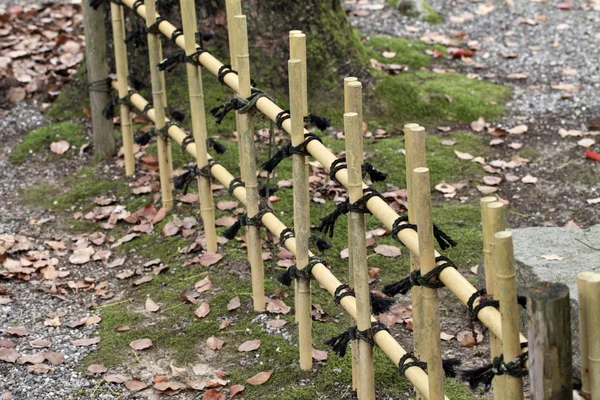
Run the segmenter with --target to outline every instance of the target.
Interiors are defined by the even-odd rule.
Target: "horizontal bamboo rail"
[[[378,331],[374,336],[374,340],[382,351],[397,365],[401,358],[407,353],[388,331]],[[318,262],[312,269],[311,274],[332,296],[338,286],[342,284],[324,264]],[[406,369],[406,376],[417,389],[429,400],[428,375],[420,368],[415,366]],[[277,237],[287,228],[273,213],[267,213],[262,216],[261,221],[266,228]],[[227,188],[234,177],[222,165],[214,164],[210,169],[212,175]],[[356,299],[352,296],[346,296],[341,299],[340,304],[353,319],[357,321],[357,314]],[[179,145],[187,135],[183,130],[175,125],[168,127],[167,134]],[[136,92],[130,98],[133,105],[141,112],[149,102]],[[247,201],[245,188],[238,186],[232,193],[245,207]],[[296,238],[290,238],[285,241],[285,247],[295,255],[296,251]],[[191,156],[196,157],[196,146],[191,142],[185,149]],[[154,109],[152,108],[147,113],[151,121],[155,122]],[[112,85],[116,90],[118,86],[117,81],[112,81]],[[211,155],[207,155],[208,160],[212,159]],[[376,321],[375,317],[371,317],[372,321]],[[169,119],[165,118],[165,124]],[[315,255],[309,252],[310,256]]]
[[[453,292],[462,303],[466,305],[470,297],[477,292],[476,288],[454,268],[448,267],[440,273],[439,278],[449,290]],[[373,197],[365,204],[370,212],[391,231],[393,223],[400,217],[382,198]],[[501,317],[500,312],[492,307],[484,307],[478,313],[477,318],[498,338],[502,341]],[[307,151],[328,170],[337,157],[320,142],[313,140],[306,147]],[[275,121],[278,114],[283,110],[272,101],[265,97],[261,97],[256,103],[256,107],[271,120]],[[417,233],[410,229],[403,229],[397,234],[398,239],[414,254],[419,254]],[[197,58],[201,65],[216,76],[223,64],[208,52],[203,52]],[[235,91],[239,91],[239,80],[237,74],[226,74],[223,80],[225,84]],[[165,19],[157,28],[169,39],[177,28]],[[335,175],[338,181],[347,189],[348,183],[348,175],[346,170],[342,169]],[[185,38],[181,35],[176,38],[175,42],[180,48],[185,49]],[[282,125],[285,132],[291,133],[291,122],[288,118]],[[137,7],[137,14],[145,19],[146,12],[144,5]],[[132,9],[135,0],[122,0],[123,4]],[[520,342],[525,343],[528,339],[520,333]],[[480,300],[475,300],[474,306],[478,305]],[[436,250],[436,257],[440,255]],[[369,187],[363,183],[364,188]]]

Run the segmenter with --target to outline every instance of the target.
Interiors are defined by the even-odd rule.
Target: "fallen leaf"
[[[107,371],[108,369],[102,364],[91,364],[87,369],[88,372],[94,374],[103,373]]]
[[[104,376],[104,380],[111,383],[123,384],[125,382],[132,379],[131,378],[131,377],[120,374],[110,374]]]
[[[386,58],[390,59],[395,57],[396,56],[396,52],[390,51],[384,51],[382,54],[383,57]]]
[[[520,180],[524,183],[530,184],[534,184],[537,183],[538,179],[537,177],[533,177],[529,172],[528,174]]]
[[[274,371],[275,370],[271,370],[266,372],[261,372],[252,377],[245,381],[249,384],[254,385],[261,385],[268,381],[269,379],[272,375]]]
[[[441,340],[445,341],[449,341],[454,338],[455,338],[455,336],[442,331],[440,334],[440,336]]]
[[[251,340],[243,342],[238,348],[237,350],[240,352],[248,352],[256,350],[261,346],[261,341],[262,340],[259,339],[255,340]]]
[[[181,225],[176,223],[178,221],[170,221],[164,226],[163,231],[163,235],[166,237],[174,236],[175,235],[179,232]]]
[[[476,132],[480,132],[483,131],[484,128],[486,123],[484,119],[481,117],[476,121],[471,122],[471,129]]]
[[[54,142],[50,144],[50,150],[54,153],[60,155],[64,154],[70,147],[70,143],[64,140],[59,140],[61,141]]]
[[[596,143],[594,139],[590,138],[585,138],[580,140],[576,143],[580,146],[586,148],[588,148],[592,146]]]
[[[91,248],[83,248],[81,249],[76,249],[73,253],[69,258],[69,262],[73,264],[80,265],[88,263],[90,260],[95,251]]]
[[[73,346],[80,347],[88,346],[96,344],[100,342],[100,337],[95,337],[91,338],[87,338],[70,341]]]
[[[313,348],[312,351],[312,358],[316,361],[326,361],[328,358],[328,352],[319,350]]]
[[[33,364],[38,364],[42,363],[45,359],[44,354],[40,352],[35,354],[22,356],[16,361],[20,364],[28,364],[26,363]]]
[[[600,202],[600,197],[592,199],[588,199],[586,200],[588,204],[599,204]]]
[[[470,331],[460,331],[456,336],[456,337],[459,342],[464,347],[469,347],[467,348],[473,347],[477,344],[472,332]]]
[[[51,371],[51,367],[45,364],[36,364],[28,366],[27,370],[32,373],[39,374],[46,374],[50,372]]]
[[[44,352],[44,356],[46,360],[55,365],[57,365],[61,364],[64,360],[64,355],[60,353],[56,352]]]
[[[564,258],[560,256],[554,254],[552,255],[541,255],[540,258],[547,260],[563,260]]]
[[[17,359],[21,358],[21,354],[11,349],[8,349],[0,348],[0,360],[6,362],[11,363],[15,363]]]
[[[207,316],[210,312],[210,306],[208,302],[204,302],[195,310],[194,314],[199,318],[203,318]]]
[[[125,387],[129,390],[137,392],[147,388],[149,385],[141,381],[137,380],[128,380],[124,382]]]
[[[206,342],[208,347],[213,350],[219,350],[223,347],[224,343],[224,341],[215,337],[216,336],[210,336],[212,337],[208,338]]]
[[[202,398],[202,400],[226,400],[226,394],[216,389],[210,389],[205,392]]]
[[[139,339],[132,341],[129,345],[132,349],[137,350],[143,350],[153,346],[153,344],[151,340],[147,338],[143,338],[145,339]]]
[[[138,286],[142,284],[147,283],[153,280],[152,276],[148,275],[146,275],[134,281],[133,284],[134,286]]]
[[[347,248],[345,249],[344,249],[340,252],[340,256],[342,260],[348,259],[349,255],[349,249]]]
[[[200,258],[200,263],[201,265],[206,267],[214,265],[224,257],[223,254],[209,252],[205,252]]]
[[[114,328],[114,330],[117,332],[122,332],[129,331],[131,328],[129,326],[125,325],[119,325]]]
[[[212,287],[212,283],[209,277],[208,276],[203,279],[197,282],[194,286],[195,289],[197,293],[202,293],[211,289]]]
[[[222,210],[220,211],[232,210],[238,207],[238,202],[236,201],[218,201],[216,205],[217,209]]]
[[[235,395],[240,393],[244,391],[245,389],[246,388],[242,385],[232,385],[230,388],[230,398],[233,398]]]
[[[159,310],[160,308],[160,306],[156,303],[149,297],[146,299],[145,306],[146,311],[151,312],[155,312]]]
[[[10,335],[17,336],[26,336],[30,335],[30,334],[24,326],[14,326],[16,327],[11,327],[4,330],[5,333]]]
[[[493,186],[498,185],[501,183],[502,179],[501,177],[489,176],[485,176],[483,177],[483,181],[486,185]]]
[[[386,257],[390,257],[392,258],[400,256],[402,254],[401,249],[395,246],[389,245],[379,245],[374,248],[375,252]]]
[[[518,125],[508,130],[509,133],[512,134],[522,134],[527,132],[528,130],[528,129],[527,125]]]
[[[286,325],[287,323],[287,321],[283,319],[274,319],[276,320],[271,320],[267,322],[267,326],[274,328],[280,328]]]
[[[477,190],[481,193],[485,195],[497,192],[499,188],[497,187],[488,186],[480,185],[481,186],[477,186]]]
[[[49,319],[44,321],[44,325],[48,326],[57,327],[61,325],[61,321],[58,315],[51,319]]]
[[[162,392],[169,391],[180,391],[187,388],[187,385],[183,383],[179,382],[170,381],[166,381],[164,382],[156,382],[154,385],[154,389],[155,389]]]
[[[509,147],[515,150],[517,150],[523,147],[523,144],[521,143],[513,142],[508,145]]]
[[[462,159],[463,160],[471,160],[475,157],[474,156],[470,154],[465,152],[461,152],[456,150],[454,150],[454,152],[458,158]]]
[[[291,308],[284,303],[283,300],[279,299],[272,299],[267,303],[266,307],[266,311],[277,314],[287,314],[290,312]]]
[[[230,300],[227,306],[227,310],[230,311],[234,310],[240,307],[241,304],[239,296],[236,296]]]
[[[490,146],[494,146],[499,145],[505,142],[504,141],[504,140],[500,138],[495,138],[497,139],[492,139],[489,143]]]
[[[29,344],[34,348],[43,348],[50,347],[51,345],[51,341],[47,340],[39,339],[38,339],[31,341]]]

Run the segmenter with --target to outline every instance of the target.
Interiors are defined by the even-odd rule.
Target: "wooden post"
[[[572,361],[570,303],[569,290],[566,285],[560,283],[540,282],[528,290],[528,304],[527,308],[529,324],[528,329],[530,392],[533,400],[562,400],[572,398]]]
[[[250,219],[259,212],[259,195],[256,174],[256,160],[254,146],[252,117],[250,113],[238,115],[239,123],[239,134],[242,152],[246,154],[242,160],[245,164],[242,168],[242,179],[245,183],[247,198],[247,214]],[[252,273],[252,280],[254,307],[254,311],[264,311],[265,307],[264,292],[264,268],[262,258],[262,249],[259,226],[251,225],[247,227],[247,238],[248,252]],[[250,73],[246,15],[235,15],[234,20],[234,30],[236,42],[238,72],[239,76],[239,96],[246,98],[251,96]]]
[[[112,2],[110,3],[116,67],[118,83],[118,92],[119,98],[125,98],[128,94],[128,74],[127,49],[124,41],[125,37],[124,29],[123,12],[122,6]],[[135,161],[133,151],[133,129],[130,108],[128,104],[120,103],[120,116],[123,144],[124,149],[125,171],[127,176],[132,176],[135,172]]]
[[[506,230],[505,210],[504,205],[498,201],[495,197],[489,196],[480,199],[482,218],[483,242],[484,261],[486,282],[486,289],[489,296],[494,299],[498,300],[498,292],[496,286],[496,277],[497,275],[494,257],[492,255],[494,244],[494,237],[495,233]],[[504,400],[506,397],[506,392],[505,375],[494,376],[493,383],[493,393],[494,399]],[[494,333],[490,331],[490,341],[491,359],[498,357],[502,352],[502,343]]]
[[[360,96],[352,95],[350,94],[357,91],[349,88],[349,83],[358,81],[356,77],[346,77],[344,80],[344,95],[345,113],[349,113],[353,112],[362,116],[362,84],[360,87]],[[352,385],[353,391],[357,391],[359,384],[358,376],[359,360],[358,340],[352,340],[351,345]],[[352,252],[348,251],[348,265],[349,269],[348,284],[351,288],[354,288],[354,280],[353,257]],[[347,237],[351,238],[351,229],[349,224],[348,229]]]
[[[591,276],[587,277],[585,284],[585,289],[584,293],[585,299],[586,322],[587,358],[587,362],[589,370],[589,383],[591,398],[593,400],[600,399],[600,274],[595,273]],[[582,353],[582,360],[584,356]]]
[[[193,136],[196,149],[196,161],[199,168],[206,166],[208,162],[206,141],[207,137],[206,119],[201,70],[201,66],[186,62]],[[216,234],[214,205],[210,177],[199,176],[198,181],[200,210],[206,239],[207,248],[208,252],[218,252],[218,247]],[[194,0],[180,0],[186,54],[190,55],[196,51],[195,36],[196,24]]]
[[[420,357],[427,362],[427,368],[429,376],[429,400],[444,400],[444,380],[445,374],[442,367],[439,308],[437,289],[421,287],[423,314],[423,335],[421,344],[423,353]],[[422,167],[413,169],[412,185],[414,198],[415,216],[418,229],[418,245],[421,276],[426,274],[436,267],[433,231],[433,224],[431,214],[431,202],[429,169]]]
[[[364,213],[349,211],[348,216],[348,222],[350,233],[348,246],[353,260],[354,287],[357,309],[357,327],[360,332],[371,328],[370,296],[365,234],[366,228]],[[348,169],[348,193],[350,204],[355,203],[363,197],[362,168],[363,160],[363,146],[362,123],[358,114],[353,112],[344,114],[344,130],[346,138],[346,153]],[[358,399],[363,400],[375,400],[373,362],[373,346],[364,340],[358,340],[359,365],[358,374]],[[351,92],[361,93],[361,82],[351,82],[348,84],[351,97],[357,96]]]
[[[108,76],[107,54],[104,18],[104,7],[95,10],[90,7],[88,2],[84,1],[82,5],[84,30],[86,45],[86,62],[92,121],[94,156],[95,160],[104,160],[110,158],[115,152],[115,138],[113,121],[105,118],[102,114],[103,108],[111,99],[111,91]]]
[[[587,298],[586,291],[588,282],[591,282],[597,274],[590,272],[583,272],[577,275],[578,301],[578,308],[580,343],[581,372],[582,388],[582,394],[586,400],[591,400],[591,388],[589,363],[588,338],[587,308],[586,304]]]
[[[293,179],[294,231],[296,243],[296,265],[298,269],[303,269],[309,264],[310,207],[308,194],[309,188],[308,175],[305,166],[305,156],[301,154],[293,154]],[[299,335],[300,366],[302,370],[312,370],[312,343],[311,290],[309,278],[299,277],[297,281],[297,311]],[[290,109],[290,116],[292,120],[292,133],[291,137],[293,146],[299,146],[304,140],[303,117],[303,95],[302,86],[306,83],[302,81],[301,60],[293,59],[288,61],[289,75]]]
[[[412,172],[415,168],[426,167],[426,133],[424,128],[414,123],[409,123],[404,126],[405,140],[406,181],[409,223],[416,224],[414,198],[414,189],[412,183],[413,176]],[[422,347],[423,337],[423,321],[422,292],[420,286],[414,286],[411,290],[411,301],[413,313],[413,341],[414,353],[417,358],[423,355]],[[410,251],[410,270],[411,272],[419,269],[419,254]],[[417,391],[417,400],[423,400],[422,394]]]
[[[159,59],[161,44],[159,35],[148,32],[148,49],[150,65],[153,104],[156,118],[155,126],[158,131],[162,131],[165,126],[164,93],[164,88],[162,84],[161,75],[157,65],[161,60]],[[173,199],[171,186],[172,170],[172,163],[169,139],[159,133],[156,137],[160,177],[162,204],[168,213],[173,207]],[[156,22],[155,0],[145,0],[146,16],[146,24],[148,28]]]
[[[505,362],[509,362],[517,357],[521,354],[521,350],[519,334],[519,320],[514,260],[514,254],[512,233],[504,231],[494,234],[494,252],[493,257],[496,268],[496,283],[499,296],[503,338],[502,347],[502,352]],[[508,375],[505,377],[504,400],[524,400],[523,387],[523,381],[521,377],[515,377]]]

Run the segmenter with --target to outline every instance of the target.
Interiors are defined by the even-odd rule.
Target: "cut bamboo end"
[[[236,39],[233,33],[233,29],[232,28],[234,24],[233,20],[234,16],[242,14],[241,0],[226,0],[226,10],[227,20],[228,38],[229,46],[230,64],[233,70],[237,70],[237,63],[236,56],[238,53],[236,47]],[[195,46],[195,40],[194,43]]]
[[[502,231],[495,234],[494,244],[494,252],[493,256],[496,269],[497,285],[499,296],[503,338],[502,345],[502,352],[506,361],[515,360],[521,353],[519,333],[519,319],[517,299],[517,292],[515,274],[513,241],[511,232]],[[521,400],[524,398],[523,391],[523,381],[521,377],[505,376],[504,398],[514,400]]]
[[[582,393],[587,400],[591,400],[591,392],[590,373],[588,355],[588,331],[586,299],[586,290],[587,282],[593,281],[597,274],[592,272],[583,272],[577,275],[578,301],[578,308],[580,341]]]

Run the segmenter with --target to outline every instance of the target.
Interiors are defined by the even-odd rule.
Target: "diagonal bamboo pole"
[[[471,283],[454,268],[444,268],[439,278],[449,290],[453,292],[462,303],[466,305],[470,297],[477,291]],[[367,208],[372,212],[373,216],[382,222],[390,230],[394,222],[399,216],[384,200],[374,197],[367,202]],[[477,318],[494,334],[501,339],[501,319],[499,311],[492,307],[485,307],[478,312]],[[338,158],[322,144],[317,141],[311,141],[305,149],[325,168],[329,170],[332,162]],[[256,107],[271,120],[275,122],[276,116],[283,110],[272,101],[262,96],[256,103]],[[216,76],[223,64],[211,54],[205,52],[196,58],[209,72]],[[410,251],[418,253],[418,243],[416,231],[405,229],[398,233],[398,238]],[[226,85],[235,90],[239,88],[239,78],[234,74],[227,74],[223,80]],[[165,21],[159,25],[159,29],[168,38],[176,28],[169,21]],[[347,186],[347,171],[343,168],[335,176],[343,186]],[[137,14],[145,18],[146,11],[145,6],[137,7]],[[180,35],[176,40],[177,46],[184,48],[185,40]],[[291,132],[291,121],[285,121],[282,127],[287,132]],[[122,0],[123,4],[132,9],[134,0]],[[519,339],[523,343],[527,341],[526,337],[521,334]],[[436,257],[440,254],[436,252]],[[479,301],[475,301],[476,306]]]
[[[202,79],[200,66],[188,62],[186,64],[190,103],[192,126],[192,130],[197,151],[196,162],[199,168],[206,166],[208,162],[206,141],[207,137],[206,119]],[[211,187],[210,177],[198,176],[198,185],[200,197],[200,211],[205,233],[207,249],[210,253],[218,250],[216,233],[214,204]],[[185,51],[188,56],[196,51],[195,41],[196,21],[195,7],[193,0],[180,0],[184,37],[187,38]]]
[[[412,171],[416,168],[422,167],[426,167],[426,134],[425,129],[417,124],[411,123],[404,126],[405,139],[406,181],[409,223],[416,224],[415,213],[415,198],[414,188],[412,184],[413,175]],[[418,358],[424,354],[422,342],[424,342],[423,323],[422,291],[420,286],[414,286],[411,290],[411,301],[413,313],[413,341],[414,353]],[[419,260],[419,254],[410,251],[410,272],[420,269]],[[419,392],[417,393],[417,400],[423,399]]]
[[[392,362],[396,365],[406,353],[405,349],[386,331],[379,331],[374,336],[374,341]],[[325,265],[318,262],[311,271],[314,278],[332,295],[341,283]],[[428,375],[420,368],[416,366],[407,369],[406,376],[413,385],[424,395],[425,399],[429,400]],[[275,236],[279,236],[286,227],[273,213],[267,213],[261,218],[262,222]],[[227,188],[234,178],[222,165],[216,164],[211,167],[211,174]],[[342,298],[340,304],[353,319],[357,320],[357,310],[355,297],[347,296]],[[186,135],[182,129],[174,125],[169,127],[168,134],[176,143],[181,144]],[[148,103],[143,97],[136,93],[131,96],[132,103],[138,110],[143,110]],[[247,191],[245,187],[237,187],[232,194],[244,205],[247,205]],[[285,246],[291,253],[296,254],[296,241],[294,237],[285,241]],[[196,158],[196,147],[190,144],[184,150]],[[156,123],[156,116],[155,109],[149,109],[148,114],[149,118]],[[118,85],[114,80],[112,86],[116,89]],[[208,160],[212,159],[211,155],[207,155]],[[376,321],[375,317],[371,317],[371,321]],[[163,123],[168,122],[165,117]],[[407,362],[414,361],[409,358]],[[314,255],[309,252],[309,257]]]
[[[349,87],[349,83],[358,81],[356,77],[346,77],[344,80],[344,100],[345,108],[344,113],[348,113],[353,112],[358,114],[362,117],[362,93],[358,96],[351,96],[351,91]],[[359,384],[358,379],[359,357],[358,341],[353,339],[351,343],[352,371],[352,389],[357,392]],[[348,253],[348,260],[349,274],[348,283],[351,288],[354,288],[354,282],[353,255],[350,250]],[[350,225],[348,225],[348,233],[347,238],[351,237]]]
[[[253,123],[251,113],[238,114],[239,128],[239,137],[242,151],[245,155],[242,160],[244,164],[242,170],[242,179],[245,183],[248,198],[246,206],[248,218],[254,218],[259,211],[259,196],[256,172],[256,160],[254,148],[254,140]],[[264,267],[262,257],[262,248],[259,225],[248,225],[247,230],[247,245],[252,277],[253,302],[255,311],[264,311],[265,307],[264,292]],[[250,72],[246,15],[237,15],[233,18],[235,37],[238,42],[236,46],[237,55],[237,63],[239,78],[239,96],[246,99],[251,95]]]
[[[171,210],[173,206],[173,198],[171,185],[172,171],[172,163],[170,143],[169,139],[161,134],[165,126],[165,115],[164,88],[160,72],[157,65],[161,60],[160,55],[161,44],[159,35],[154,33],[148,32],[148,49],[150,65],[152,93],[153,101],[157,117],[156,128],[159,132],[156,137],[157,139],[157,148],[159,167],[162,203],[167,212]],[[157,19],[154,0],[145,0],[146,18],[146,24],[147,28],[153,25]]]
[[[348,215],[349,234],[349,250],[353,255],[354,288],[357,308],[357,327],[359,331],[365,331],[371,328],[370,295],[365,234],[366,228],[365,217],[363,213],[350,211]],[[346,140],[346,152],[349,181],[348,190],[349,200],[351,204],[358,202],[363,197],[362,181],[363,147],[362,122],[358,113],[344,113],[344,129]],[[371,344],[364,340],[358,340],[358,347],[358,399],[363,400],[375,400],[373,362],[373,349]],[[362,89],[361,83],[357,81],[348,83],[348,89],[350,97],[361,97]]]
[[[422,357],[427,363],[429,377],[430,400],[440,400],[444,398],[444,372],[442,366],[442,361],[440,331],[439,304],[437,289],[424,287],[421,290],[422,298],[423,318]],[[415,218],[418,230],[420,270],[422,277],[434,269],[436,264],[434,247],[433,224],[431,214],[431,202],[429,169],[422,167],[414,168],[411,183],[413,188],[412,193],[414,197],[415,213]]]
[[[128,94],[128,87],[127,83],[129,72],[128,73],[127,51],[124,39],[125,35],[123,13],[123,7],[112,2],[110,4],[115,57],[117,77],[119,83],[118,94],[120,99],[126,98]],[[133,129],[130,106],[124,102],[120,102],[120,117],[124,152],[125,168],[126,175],[131,177],[135,172],[135,160],[133,152]]]
[[[502,327],[504,340],[502,346],[504,360],[513,360],[518,357],[521,352],[519,340],[519,320],[515,271],[512,233],[504,231],[495,233],[494,238],[493,258],[496,269],[496,282],[502,320]],[[507,375],[504,382],[503,400],[523,400],[523,379],[520,377],[515,377]]]
[[[294,233],[296,240],[296,267],[302,271],[309,263],[310,210],[310,206],[308,194],[309,188],[308,176],[304,154],[293,154],[293,181]],[[312,370],[312,338],[311,293],[310,278],[297,277],[297,297],[296,301],[299,338],[300,366],[302,370]],[[302,88],[306,83],[302,78],[301,61],[296,59],[288,60],[290,103],[290,116],[292,120],[292,146],[298,146],[304,141],[303,116],[303,92]]]

